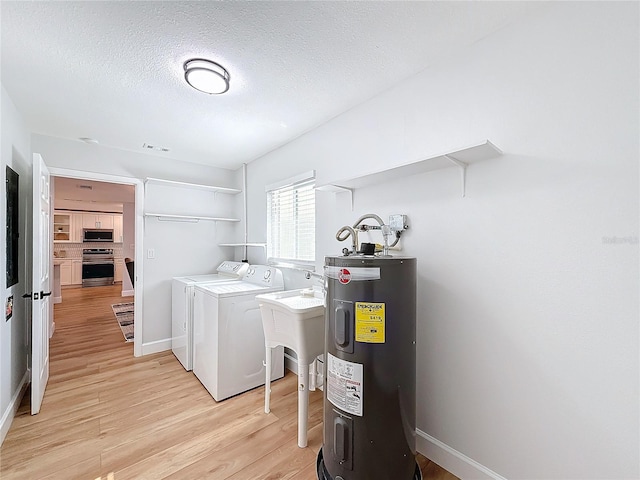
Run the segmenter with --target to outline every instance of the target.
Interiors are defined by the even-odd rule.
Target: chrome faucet
[[[324,275],[319,274],[311,271],[309,270],[305,270],[305,278],[308,280],[312,278],[312,277],[324,280]]]

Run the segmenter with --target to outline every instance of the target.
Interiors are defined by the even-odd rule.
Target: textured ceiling
[[[33,132],[67,139],[94,138],[104,145],[143,153],[143,143],[169,148],[170,152],[157,155],[232,169],[255,159],[497,30],[536,6],[523,2],[270,2],[137,2],[22,2],[1,1],[1,76],[3,85]],[[231,88],[225,95],[210,96],[189,88],[183,80],[183,62],[192,57],[204,57],[222,63],[231,73]]]
[[[83,180],[61,177],[54,177],[55,186],[54,193],[55,196],[54,201],[57,209],[63,201],[72,202],[115,203],[133,203],[135,196],[135,189],[133,185],[128,185],[96,181]]]

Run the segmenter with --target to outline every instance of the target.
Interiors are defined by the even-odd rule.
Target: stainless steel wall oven
[[[115,270],[113,249],[93,248],[88,249],[83,249],[82,278],[82,286],[85,287],[111,285],[114,283],[114,274]]]

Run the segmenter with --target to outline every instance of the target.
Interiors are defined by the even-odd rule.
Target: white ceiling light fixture
[[[230,76],[226,69],[220,65],[212,61],[204,59],[192,59],[184,62],[185,79],[188,84],[195,89],[208,94],[221,94],[226,92],[229,88],[229,84]]]

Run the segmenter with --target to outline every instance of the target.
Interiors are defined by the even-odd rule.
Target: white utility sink
[[[260,301],[280,308],[294,314],[302,315],[306,318],[310,318],[324,313],[324,295],[322,291],[315,289],[308,288],[304,289],[290,290],[258,295],[256,298]]]
[[[266,360],[265,413],[270,413],[270,393],[271,349],[282,345],[291,349],[296,353],[298,361],[298,445],[305,448],[307,444],[307,428],[309,384],[309,367],[320,354],[324,353],[325,309],[324,302],[324,292],[308,288],[257,295],[255,299],[259,302],[265,336]]]

